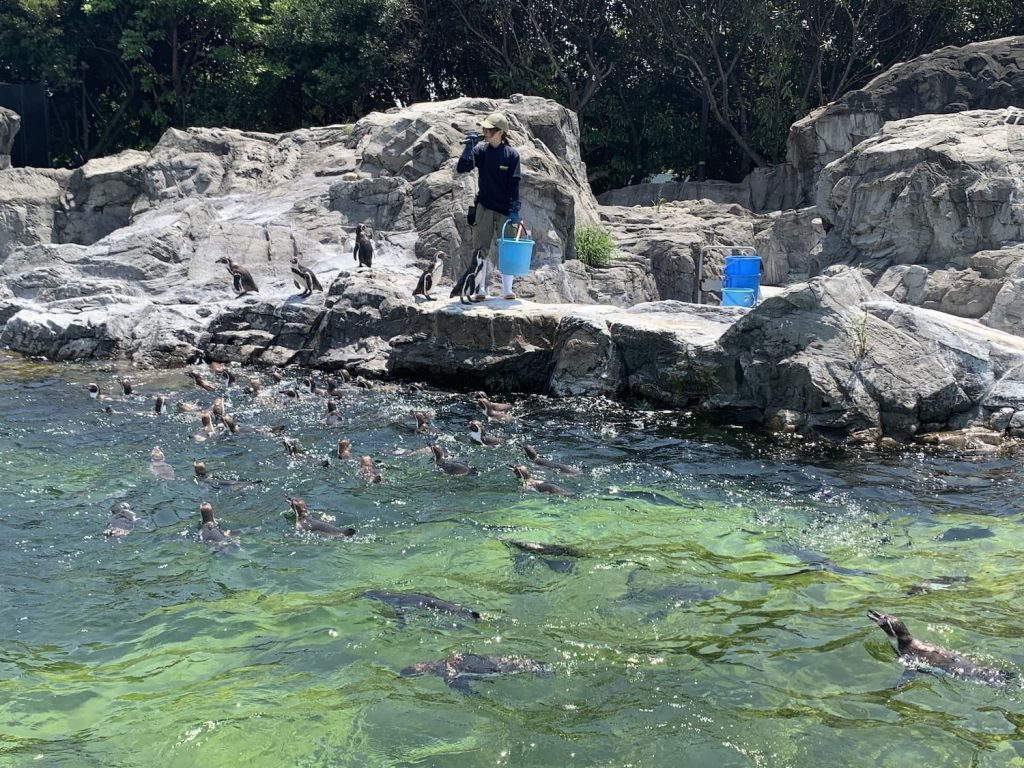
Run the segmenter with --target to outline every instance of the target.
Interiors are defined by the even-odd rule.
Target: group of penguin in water
[[[251,427],[239,424],[227,408],[231,391],[253,398],[285,403],[315,397],[326,404],[326,424],[333,426],[341,420],[336,402],[342,387],[373,389],[381,386],[341,369],[337,376],[328,376],[320,386],[310,374],[292,383],[276,367],[269,370],[275,391],[268,393],[261,376],[251,375],[244,386],[230,366],[209,362],[210,371],[224,380],[221,385],[210,375],[193,366],[186,373],[200,391],[215,395],[207,410],[195,402],[178,402],[177,412],[198,414],[202,426],[191,438],[198,443],[247,431],[279,439],[287,456],[303,457],[296,440],[285,435],[285,426]],[[432,671],[454,689],[468,694],[470,681],[495,674],[551,674],[550,666],[540,661],[513,656],[458,654],[439,661],[417,663],[400,671],[404,677]],[[392,606],[402,627],[409,611],[420,609],[476,622],[482,618],[477,611],[426,593],[371,590],[363,596]],[[479,475],[477,468],[450,458],[437,442],[438,430],[431,425],[428,411],[414,410],[409,413],[411,430],[429,441],[428,452],[437,471],[455,477]],[[488,432],[484,421],[506,424],[515,420],[512,404],[493,401],[481,390],[473,395],[482,415],[468,422],[469,438],[478,445],[492,447],[504,444],[506,440]],[[303,498],[285,496],[299,533],[321,538],[346,539],[357,535],[353,526],[340,526],[312,514]],[[129,379],[120,378],[121,397],[107,396],[95,382],[87,385],[88,396],[101,403],[105,412],[115,414],[121,403],[153,396],[152,412],[159,415],[168,413],[168,399],[165,395],[137,393]],[[204,499],[198,508],[200,520],[196,538],[217,551],[240,547],[238,537],[219,527],[212,504]],[[584,554],[570,546],[501,538],[512,551],[530,557],[577,558]],[[129,503],[120,500],[111,507],[104,534],[112,539],[130,535],[139,521]],[[533,477],[526,463],[511,463],[507,466],[520,481],[523,490],[559,496],[575,495],[557,484]],[[192,462],[196,484],[218,490],[239,490],[259,484],[261,480],[234,480],[211,476],[203,460]],[[383,482],[381,472],[370,456],[353,457],[350,440],[339,438],[336,451],[337,459],[358,461],[359,471],[368,484]],[[541,467],[573,477],[583,474],[580,468],[540,456],[530,444],[521,445],[527,460]],[[150,452],[150,473],[161,480],[173,480],[176,474],[159,446]],[[331,459],[312,459],[326,468]]]
[[[1016,671],[979,665],[962,654],[916,639],[900,618],[872,610],[867,615],[885,633],[905,667],[896,687],[902,686],[919,671],[938,672],[995,686],[1005,685],[1017,677]],[[469,694],[469,682],[494,675],[522,673],[548,675],[553,673],[549,664],[524,657],[469,654],[456,654],[440,660],[413,664],[400,671],[403,676],[435,673],[454,689]],[[419,609],[476,622],[482,617],[476,610],[425,593],[369,590],[363,596],[392,606],[402,627],[407,612]],[[512,404],[493,401],[482,391],[473,396],[483,415],[468,422],[471,440],[481,446],[499,446],[506,440],[488,433],[484,423],[508,423],[514,419]],[[357,529],[312,516],[304,499],[286,496],[297,530],[308,535],[334,539],[352,538]],[[448,457],[435,439],[437,434],[424,411],[412,410],[413,431],[428,438],[436,470],[452,476],[478,475],[478,469]],[[329,376],[321,390],[310,375],[302,378],[299,387],[283,385],[283,373],[271,368],[272,381],[285,387],[276,394],[286,401],[299,399],[301,390],[313,395],[326,394],[327,424],[337,424],[339,416],[333,397],[340,386],[335,376]],[[226,410],[224,396],[216,396],[209,412],[201,412],[202,427],[195,439],[206,440],[218,433],[235,434],[244,430]],[[515,552],[534,558],[579,558],[585,555],[572,546],[502,538],[502,542]],[[203,501],[199,506],[200,522],[197,538],[217,549],[240,545],[237,539],[219,528],[211,502]],[[114,503],[104,534],[109,537],[123,537],[132,531],[137,518],[126,501]],[[532,477],[527,464],[506,464],[519,479],[524,489],[559,496],[575,495],[559,485]],[[568,475],[581,475],[582,469],[540,456],[530,444],[523,444],[524,455],[535,465]],[[259,481],[212,479],[200,459],[193,463],[196,482],[237,489]],[[158,446],[152,450],[150,471],[160,479],[173,479],[174,472]],[[295,441],[283,435],[285,427],[254,427],[249,430],[278,437],[289,456],[299,454]],[[383,478],[369,455],[359,458],[359,470],[368,483],[380,483]],[[187,372],[197,387],[206,392],[216,392],[219,388],[195,368]],[[252,375],[241,391],[251,397],[264,397],[262,380]],[[228,367],[211,362],[211,369],[223,377],[228,387],[237,386],[235,373]],[[340,380],[348,386],[373,388],[373,383],[342,370]],[[338,441],[337,458],[351,460],[351,443],[343,438]],[[97,400],[105,399],[97,383],[87,385],[90,396]],[[153,411],[166,413],[166,397],[157,395]],[[125,379],[120,380],[124,398],[134,397],[132,385]],[[178,404],[183,412],[200,410],[195,404]]]

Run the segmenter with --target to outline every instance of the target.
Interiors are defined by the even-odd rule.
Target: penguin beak
[[[885,614],[872,610],[868,610],[867,616],[875,622],[880,627],[884,629],[888,624],[889,617]]]

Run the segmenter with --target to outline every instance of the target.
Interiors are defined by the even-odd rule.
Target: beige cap
[[[481,123],[482,127],[487,128],[491,128],[500,130],[506,133],[508,132],[508,121],[505,115],[500,112],[493,112],[484,119]]]

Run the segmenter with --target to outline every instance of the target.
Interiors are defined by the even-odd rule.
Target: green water
[[[285,425],[307,453],[290,459],[276,438],[256,433],[197,443],[195,414],[148,414],[151,397],[112,401],[109,415],[85,395],[86,382],[117,390],[115,368],[60,366],[0,357],[0,766],[649,766],[1022,765],[1024,705],[1019,684],[1001,689],[924,674],[895,691],[902,669],[881,632],[865,615],[869,607],[899,615],[916,634],[990,664],[1020,669],[1021,465],[1016,457],[847,454],[823,458],[823,448],[772,445],[737,429],[713,430],[684,413],[634,410],[601,401],[517,400],[518,424],[491,430],[588,470],[581,478],[544,474],[579,495],[568,500],[522,491],[506,464],[524,458],[517,446],[472,446],[464,423],[479,414],[466,393],[343,390],[341,425],[325,425],[323,399],[253,401],[238,388],[223,391],[240,425]],[[435,676],[401,677],[401,668],[457,653],[526,656],[552,665],[553,676],[517,675],[474,681],[467,696]],[[392,608],[361,596],[368,589],[427,592],[481,611],[478,624],[414,613],[402,629]],[[285,515],[287,493],[359,530],[355,541],[326,541],[298,535]],[[433,471],[408,413],[428,408],[448,453],[481,469],[479,478],[450,477]],[[196,541],[197,506],[206,499],[242,543],[219,553]],[[571,544],[587,554],[576,562],[515,558],[500,537]],[[179,371],[130,373],[137,389],[210,403]],[[343,435],[382,466],[383,484],[367,485],[351,462],[319,466]],[[215,491],[193,482],[191,463],[201,457],[215,476],[263,480],[252,489]],[[103,537],[110,505],[130,501],[141,524],[124,540]],[[150,450],[159,444],[177,476],[165,482],[150,474]],[[970,577],[943,589],[907,594],[915,582],[941,576]]]

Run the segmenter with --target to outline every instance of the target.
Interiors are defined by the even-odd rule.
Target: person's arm
[[[520,162],[517,156],[515,163],[515,167],[512,172],[511,195],[511,208],[508,221],[514,225],[520,222],[520,214],[521,204],[519,188],[520,188],[521,175]]]
[[[456,169],[456,173],[463,173],[471,171],[475,166],[475,149],[479,141],[479,136],[474,133],[470,133],[465,138],[463,151],[457,162]]]

